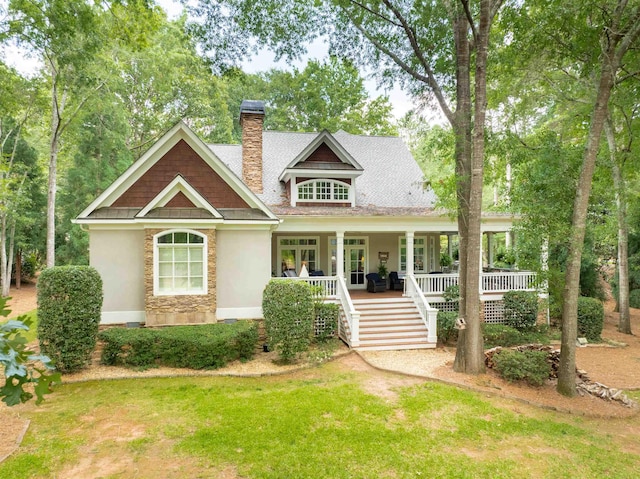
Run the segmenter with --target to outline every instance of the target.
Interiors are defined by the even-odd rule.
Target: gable
[[[181,139],[161,158],[154,164],[120,196],[113,202],[112,207],[135,207],[142,208],[157,196],[177,175],[181,175],[204,198],[215,208],[246,208],[250,207],[235,191],[231,186],[224,181],[193,149],[187,142]],[[181,207],[192,206],[191,202],[183,195],[184,201],[177,194],[172,201],[177,202],[171,206]]]

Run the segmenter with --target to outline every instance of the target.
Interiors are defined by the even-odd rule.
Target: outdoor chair
[[[389,273],[390,287],[391,290],[399,290],[404,291],[404,279],[400,279],[397,272],[393,271]]]
[[[323,270],[315,270],[311,272],[308,274],[311,276],[325,276]]]
[[[386,289],[386,279],[382,279],[378,273],[370,273],[366,275],[367,283],[367,291],[374,293],[377,292],[384,292]]]

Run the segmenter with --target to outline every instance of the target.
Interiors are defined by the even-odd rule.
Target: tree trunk
[[[592,180],[595,168],[595,164],[604,125],[607,115],[609,99],[613,85],[616,68],[612,49],[603,53],[604,57],[601,65],[602,69],[597,91],[597,95],[583,158],[583,162],[574,202],[572,220],[572,232],[570,237],[569,250],[565,278],[563,305],[561,348],[557,389],[559,393],[571,397],[576,395],[576,368],[575,353],[577,334],[577,305],[579,292],[580,269],[586,226],[587,212]]]
[[[55,212],[57,185],[57,161],[61,128],[61,116],[64,110],[65,100],[64,93],[59,103],[58,99],[57,76],[55,67],[51,64],[52,86],[52,106],[50,150],[50,155],[48,173],[47,220],[46,249],[46,267],[49,268],[55,266]]]
[[[21,288],[21,277],[22,271],[21,273],[22,259],[22,253],[21,249],[18,249],[16,255],[16,283],[15,285],[18,290]]]
[[[612,120],[608,118],[604,127],[610,154],[617,209],[618,237],[617,265],[618,273],[618,286],[617,307],[619,314],[618,330],[623,333],[628,334],[632,334],[630,321],[629,300],[629,275],[628,252],[628,227],[626,219],[626,207],[627,203],[626,194],[626,187],[623,175],[622,169],[617,160],[617,151]]]
[[[15,236],[16,222],[14,218],[11,222],[11,230],[9,234],[10,239],[9,244],[8,253],[6,259],[6,264],[7,276],[8,280],[6,284],[6,294],[3,290],[3,296],[8,296],[10,293],[11,275],[13,267],[13,262],[15,242]]]
[[[6,245],[7,241],[6,226],[6,214],[3,213],[0,219],[0,294],[4,297],[9,295],[10,276],[7,275],[7,258]]]

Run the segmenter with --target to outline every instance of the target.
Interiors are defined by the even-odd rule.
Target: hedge
[[[51,358],[57,370],[64,372],[78,371],[89,363],[96,344],[103,300],[102,281],[97,271],[89,266],[63,266],[44,269],[40,275],[37,288],[38,314],[38,335],[41,352]]]
[[[524,381],[533,386],[542,386],[549,377],[551,372],[551,366],[547,360],[548,352],[531,350],[523,351],[510,350],[506,349],[501,351],[493,357],[495,368],[504,378],[511,382],[518,381]]]
[[[597,342],[601,341],[601,335],[604,324],[604,310],[602,302],[596,298],[584,297],[578,297],[578,304],[577,327],[579,337],[584,337],[591,342]]]
[[[537,321],[538,307],[538,298],[536,292],[524,291],[508,291],[503,295],[504,307],[504,321],[506,325],[513,327],[519,330],[526,330],[534,327]]]
[[[154,366],[163,366],[196,369],[214,369],[219,368],[234,360],[247,360],[253,357],[258,339],[258,329],[256,323],[249,321],[239,321],[232,324],[216,324],[185,326],[175,326],[158,329],[150,329],[110,328],[100,333],[99,337],[105,343],[101,359],[103,364],[143,368]]]
[[[308,350],[314,331],[314,306],[312,288],[307,282],[299,281],[272,279],[265,288],[262,302],[264,321],[268,344],[273,350],[277,351],[281,359],[286,362],[294,360],[298,354]]]
[[[640,289],[635,289],[629,292],[629,306],[633,308],[640,308]]]
[[[437,339],[444,345],[448,343],[448,342],[457,338],[457,330],[455,326],[460,313],[456,312],[438,311],[437,316]]]
[[[534,343],[545,344],[549,343],[548,327],[545,325],[538,326],[524,331],[521,331],[513,327],[501,324],[485,324],[483,328],[484,348],[490,348],[498,346],[505,347],[509,347],[518,345]]]

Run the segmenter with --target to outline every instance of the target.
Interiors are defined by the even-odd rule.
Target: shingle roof
[[[424,175],[402,140],[396,137],[352,135],[343,131],[338,131],[333,136],[365,170],[355,182],[356,190],[356,206],[363,208],[420,208],[432,209],[436,198],[432,190],[424,190],[423,185]],[[317,137],[318,133],[304,133],[263,131],[263,193],[257,196],[277,214],[275,206],[286,206],[287,202],[284,185],[278,179],[279,175],[298,154]],[[242,178],[242,156],[241,145],[215,145],[208,145],[216,155],[238,176]],[[286,208],[278,214],[295,214]]]

